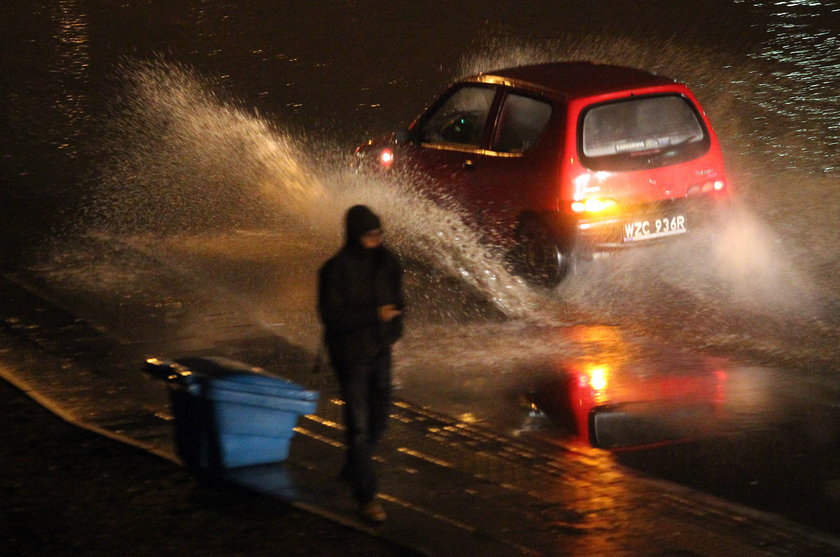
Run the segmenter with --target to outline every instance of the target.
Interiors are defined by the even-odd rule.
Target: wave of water
[[[437,206],[418,192],[416,182],[422,179],[409,176],[390,179],[358,175],[347,165],[348,158],[329,145],[308,143],[308,137],[290,135],[259,116],[220,98],[211,85],[188,68],[155,60],[126,66],[127,101],[113,122],[106,144],[110,156],[101,173],[101,188],[91,201],[90,212],[97,229],[111,233],[176,237],[186,234],[208,234],[223,230],[266,228],[308,237],[314,253],[321,254],[340,245],[343,214],[353,204],[364,203],[383,216],[390,245],[403,256],[467,284],[507,316],[532,317],[538,301],[537,295],[506,270],[500,255],[481,243],[479,235],[465,224],[456,209]]]

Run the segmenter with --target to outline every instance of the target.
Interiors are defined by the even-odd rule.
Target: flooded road
[[[831,197],[838,184],[840,51],[837,47],[840,3],[706,1],[685,7],[657,1],[631,7],[622,2],[536,3],[525,9],[514,3],[467,3],[455,13],[426,2],[400,8],[369,2],[312,7],[306,3],[232,5],[180,2],[174,6],[65,0],[13,11],[3,62],[12,79],[3,93],[10,117],[2,139],[6,178],[4,272],[120,341],[128,353],[221,353],[270,360],[274,355],[250,347],[275,342],[293,352],[298,374],[318,348],[319,329],[314,312],[314,272],[340,243],[340,218],[347,206],[363,201],[383,215],[390,244],[407,260],[408,329],[397,350],[397,396],[474,424],[565,443],[588,443],[591,406],[608,409],[599,416],[603,446],[643,445],[647,448],[616,454],[624,464],[838,531],[840,432],[840,293],[838,288],[840,204]],[[461,75],[511,64],[571,58],[631,65],[677,77],[696,90],[720,136],[738,201],[731,221],[713,233],[592,262],[554,292],[535,291],[507,272],[503,257],[480,243],[456,212],[435,206],[416,193],[421,178],[396,183],[355,175],[346,160],[357,142],[407,124],[444,84]],[[692,442],[653,448],[647,442],[687,438]],[[50,374],[48,382],[75,380]]]

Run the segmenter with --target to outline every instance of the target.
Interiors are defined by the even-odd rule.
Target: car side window
[[[510,93],[505,98],[500,114],[492,147],[494,151],[509,153],[524,153],[531,149],[539,139],[546,127],[552,112],[552,106],[547,102],[518,94]]]
[[[488,116],[495,94],[495,89],[487,86],[465,86],[458,89],[451,95],[421,124],[420,139],[421,143],[446,144],[455,144],[476,147],[480,146]]]

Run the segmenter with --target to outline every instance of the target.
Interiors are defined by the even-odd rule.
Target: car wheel
[[[519,229],[517,236],[517,243],[514,249],[517,273],[523,276],[530,284],[551,288],[559,284],[569,273],[572,267],[572,255],[570,250],[564,249],[551,232],[545,225],[537,222],[525,222]]]

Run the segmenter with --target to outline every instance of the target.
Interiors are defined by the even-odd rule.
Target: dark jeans
[[[364,364],[337,363],[335,366],[344,403],[344,420],[346,431],[347,454],[341,477],[349,480],[353,486],[354,496],[359,503],[364,504],[374,499],[377,489],[377,483],[372,456],[374,448],[385,432],[390,411],[391,395],[391,355],[390,350],[376,357],[372,362]]]

